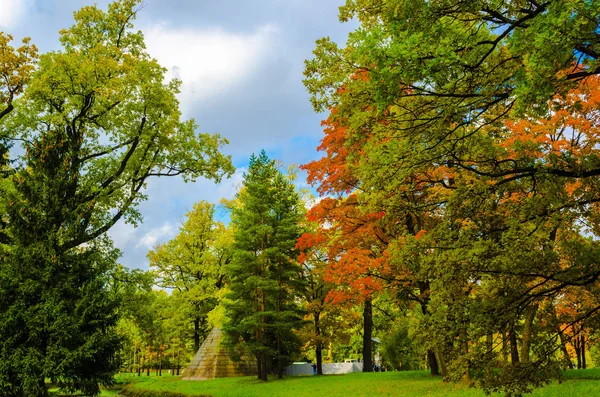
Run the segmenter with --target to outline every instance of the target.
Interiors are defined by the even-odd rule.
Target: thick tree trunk
[[[268,379],[268,365],[267,354],[265,353],[263,353],[263,363],[262,367],[263,371],[262,379],[263,381],[267,381]]]
[[[421,310],[424,316],[428,315],[429,291],[430,287],[428,282],[419,282],[419,298]],[[427,357],[428,365],[430,369],[430,374],[433,376],[439,376],[440,374],[439,366],[437,361],[435,352],[430,349],[427,352]]]
[[[322,350],[323,350],[321,345],[317,345],[315,350],[316,360],[316,371],[317,375],[323,375],[322,364]]]
[[[569,369],[574,369],[574,367],[569,353],[567,347],[567,342],[564,336],[564,335],[557,318],[556,331],[559,337],[560,345],[561,352],[562,352],[565,363]]]
[[[364,305],[363,318],[363,350],[362,354],[363,358],[363,372],[373,372],[372,357],[372,330],[373,326],[372,313],[372,301],[369,299],[365,299]]]
[[[428,351],[427,349],[427,359],[430,370],[430,374],[433,376],[439,376],[440,374],[439,366],[436,357],[435,353],[433,350],[429,349]]]
[[[442,376],[445,380],[449,375],[449,372],[448,372],[444,356],[441,348],[437,347],[435,351],[436,359],[437,364],[439,364],[439,368]]]
[[[560,326],[558,332],[559,334],[560,342],[562,354],[563,354],[564,360],[569,369],[574,369],[573,362],[572,364],[571,358],[566,346],[566,342],[564,338],[563,334],[560,330]]]
[[[257,378],[260,380],[262,380],[262,360],[260,354],[257,354]]]
[[[317,338],[317,343],[315,349],[316,363],[316,367],[317,375],[323,375],[322,368],[322,352],[323,348],[321,339],[320,338],[321,334],[320,325],[320,313],[314,313],[315,334]]]
[[[536,305],[531,305],[526,309],[524,322],[523,329],[521,351],[521,362],[526,363],[530,363],[530,346],[532,337],[533,327],[533,323],[537,312],[538,306]]]

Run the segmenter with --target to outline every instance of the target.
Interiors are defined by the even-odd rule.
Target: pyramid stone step
[[[203,380],[224,377],[229,377],[255,375],[257,374],[257,369],[256,362],[248,357],[243,356],[239,362],[233,361],[224,348],[220,346],[221,338],[221,332],[219,328],[213,328],[213,329],[200,348],[184,373],[183,380]]]

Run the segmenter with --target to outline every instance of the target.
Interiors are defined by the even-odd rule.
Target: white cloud
[[[243,182],[243,174],[248,170],[244,167],[242,168],[238,168],[231,177],[223,181],[217,185],[217,191],[219,196],[218,200],[224,198],[229,200],[233,199],[235,195],[241,187]]]
[[[153,228],[148,232],[141,238],[135,248],[144,247],[151,250],[159,240],[163,241],[175,235],[177,230],[171,223],[167,222],[160,227]]]
[[[0,29],[10,29],[14,27],[21,19],[31,4],[31,0],[1,0],[0,25]]]
[[[168,77],[181,79],[183,83],[180,99],[184,108],[188,108],[193,101],[213,97],[222,93],[238,84],[257,70],[259,65],[269,53],[277,36],[278,30],[274,25],[265,25],[247,35],[228,32],[219,28],[208,30],[178,29],[164,24],[159,24],[144,30],[145,39],[149,54],[157,59],[161,65],[169,69]]]
[[[114,225],[108,232],[109,235],[117,247],[124,247],[128,242],[134,240],[136,232],[135,227],[131,224],[127,224],[121,220]]]

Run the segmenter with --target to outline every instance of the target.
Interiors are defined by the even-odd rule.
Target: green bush
[[[397,370],[413,370],[420,369],[420,358],[419,349],[409,335],[408,327],[404,324],[395,324],[388,334],[384,335],[381,340],[380,353],[383,359],[384,364],[390,369]]]

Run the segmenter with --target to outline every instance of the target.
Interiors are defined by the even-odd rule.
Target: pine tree
[[[231,282],[225,329],[231,341],[237,341],[241,337],[246,341],[250,351],[256,356],[258,367],[258,378],[266,381],[268,372],[276,368],[278,376],[282,376],[284,366],[298,346],[298,339],[292,331],[301,325],[301,317],[297,298],[300,292],[300,267],[297,261],[296,241],[301,233],[300,226],[303,210],[299,196],[290,179],[280,173],[274,162],[262,151],[259,156],[251,156],[248,173],[244,175],[243,187],[237,196],[238,205],[232,209],[232,220],[235,240],[232,261],[227,270]]]

